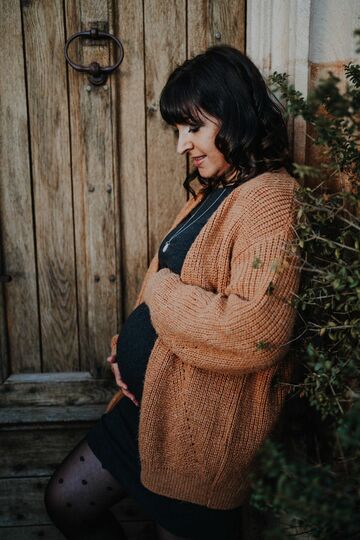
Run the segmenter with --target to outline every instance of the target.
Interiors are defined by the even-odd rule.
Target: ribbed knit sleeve
[[[231,273],[230,282],[223,293],[215,293],[198,286],[182,283],[180,276],[165,268],[152,275],[144,294],[144,301],[149,305],[152,323],[163,343],[184,362],[203,369],[230,374],[244,374],[267,368],[279,361],[288,351],[296,313],[291,301],[299,286],[299,253],[290,250],[290,243],[294,236],[293,226],[288,223],[286,227],[260,239],[246,247],[231,260]]]

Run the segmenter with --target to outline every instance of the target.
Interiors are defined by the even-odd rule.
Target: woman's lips
[[[202,162],[205,159],[206,155],[202,155],[204,156],[193,157],[193,159],[192,157],[194,165],[198,167]]]

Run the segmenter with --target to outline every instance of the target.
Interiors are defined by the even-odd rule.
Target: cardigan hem
[[[231,510],[239,507],[245,502],[249,495],[251,489],[249,483],[245,481],[239,487],[239,478],[231,478],[223,489],[213,483],[209,487],[209,479],[202,479],[193,475],[187,476],[172,468],[155,468],[153,463],[144,464],[142,461],[141,466],[141,483],[149,490],[160,495],[204,506],[208,508],[220,510]]]

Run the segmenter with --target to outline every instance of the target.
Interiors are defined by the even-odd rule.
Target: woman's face
[[[224,174],[230,169],[230,165],[226,161],[224,155],[219,151],[215,145],[215,138],[220,128],[219,121],[206,113],[206,118],[203,112],[202,119],[202,123],[196,126],[192,126],[184,124],[176,124],[178,135],[177,152],[180,154],[188,154],[190,157],[194,166],[198,168],[201,176],[205,178],[212,177],[216,177]]]

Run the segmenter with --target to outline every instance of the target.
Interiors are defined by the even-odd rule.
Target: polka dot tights
[[[88,445],[84,438],[64,460],[52,476],[45,490],[45,505],[50,518],[67,539],[101,540],[127,540],[121,526],[110,511],[112,506],[128,495],[127,493],[106,469],[105,470]]]

